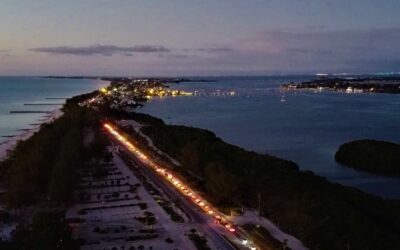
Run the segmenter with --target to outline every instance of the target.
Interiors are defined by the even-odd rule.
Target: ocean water
[[[107,83],[99,80],[75,79],[51,79],[36,77],[0,77],[0,143],[8,139],[8,136],[16,135],[23,132],[20,130],[32,128],[32,124],[40,123],[40,121],[47,114],[10,114],[10,111],[51,111],[61,107],[61,105],[29,106],[23,105],[34,103],[64,103],[65,99],[57,99],[51,100],[46,98],[67,98],[79,94],[97,89],[101,86],[105,86]]]
[[[172,97],[154,100],[143,107],[141,111],[164,119],[167,123],[185,125],[209,129],[226,141],[247,149],[278,156],[296,162],[302,169],[311,171],[332,181],[358,188],[362,190],[379,196],[391,198],[400,198],[400,178],[389,178],[358,171],[337,164],[334,160],[334,155],[340,144],[357,139],[367,138],[385,140],[400,143],[400,95],[382,94],[348,94],[344,93],[300,91],[283,93],[279,89],[280,84],[291,81],[300,81],[314,77],[236,77],[214,78],[218,82],[190,82],[178,84],[173,87],[192,91],[199,90],[208,95],[189,97]],[[235,91],[235,96],[227,96],[220,93]]]

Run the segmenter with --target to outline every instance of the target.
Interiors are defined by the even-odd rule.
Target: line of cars
[[[170,171],[166,169],[161,167],[153,161],[142,152],[136,147],[112,125],[109,123],[105,123],[104,128],[110,133],[121,143],[126,147],[139,159],[149,167],[151,168],[173,186],[175,187],[175,189],[185,196],[195,205],[202,211],[213,218],[215,223],[221,225],[224,229],[233,234],[238,238],[242,240],[242,244],[249,248],[253,250],[257,249],[253,244],[246,239],[242,237],[240,237],[240,233],[237,232],[236,226],[231,223],[219,212],[208,202],[177,177]]]

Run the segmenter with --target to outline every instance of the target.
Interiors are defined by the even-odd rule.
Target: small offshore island
[[[186,126],[169,125],[160,119],[138,112],[137,108],[143,105],[152,98],[167,96],[190,96],[195,93],[169,89],[169,84],[160,79],[141,79],[113,78],[109,86],[96,91],[69,99],[62,109],[63,115],[52,123],[42,125],[41,129],[30,138],[19,143],[6,160],[0,163],[0,180],[4,191],[0,199],[5,208],[2,223],[16,226],[10,241],[0,241],[0,249],[42,249],[146,249],[176,249],[188,249],[185,244],[193,243],[197,249],[217,249],[215,238],[205,237],[201,230],[211,224],[224,230],[227,241],[240,247],[219,249],[320,249],[328,250],[345,249],[395,249],[400,243],[400,201],[380,198],[362,192],[356,189],[333,183],[308,171],[301,171],[296,163],[266,154],[260,154],[226,143],[210,131]],[[140,159],[156,165],[157,175],[174,180],[174,185],[205,211],[216,218],[216,222],[197,223],[196,216],[181,211],[188,211],[183,199],[175,199],[179,192],[167,192],[163,185],[155,181],[150,169],[143,168]],[[130,217],[118,217],[121,212],[127,212]],[[123,148],[121,142],[133,149],[129,151]],[[255,243],[257,248],[248,245]]]
[[[350,93],[381,93],[400,94],[400,77],[361,77],[349,78],[323,78],[315,80],[307,81],[299,83],[291,83],[283,84],[281,87],[282,90],[300,90],[302,89],[307,90],[322,91],[327,90]]]
[[[341,145],[335,155],[335,160],[339,163],[356,169],[378,174],[396,176],[400,176],[400,145],[394,143],[382,141],[363,139],[365,140],[358,140],[349,142]]]

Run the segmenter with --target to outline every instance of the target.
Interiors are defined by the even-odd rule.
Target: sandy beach
[[[57,109],[46,115],[41,119],[40,120],[40,124],[35,126],[30,129],[25,131],[10,138],[0,144],[0,161],[4,160],[7,156],[8,152],[14,149],[14,148],[17,144],[17,142],[21,140],[25,140],[32,136],[34,133],[39,131],[40,127],[40,125],[45,123],[49,123],[53,121],[62,115],[62,111],[59,109]]]

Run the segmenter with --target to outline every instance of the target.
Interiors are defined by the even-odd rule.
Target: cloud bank
[[[56,47],[46,46],[30,49],[30,51],[55,55],[72,55],[59,60],[58,56],[41,57],[31,53],[26,57],[10,58],[2,61],[2,69],[14,69],[26,64],[25,68],[33,68],[39,72],[52,73],[48,70],[51,66],[54,72],[75,74],[74,71],[85,72],[92,74],[107,72],[111,74],[127,74],[134,73],[144,75],[176,75],[219,74],[223,75],[246,74],[304,74],[321,72],[334,73],[363,73],[388,71],[400,72],[400,28],[363,29],[343,30],[331,30],[322,26],[289,29],[273,29],[257,31],[251,34],[229,41],[229,44],[206,40],[190,46],[169,48],[164,46],[144,45],[127,47],[114,45],[69,46],[60,46]],[[98,60],[97,56],[107,56],[106,60]],[[0,53],[3,58],[8,53]],[[76,69],[74,65],[82,65]],[[144,54],[153,56],[139,56]],[[33,60],[35,64],[29,65]]]
[[[227,47],[216,47],[212,48],[200,48],[196,49],[196,51],[205,52],[211,52],[209,53],[218,52],[231,52],[235,51],[231,48]]]
[[[128,47],[124,47],[112,45],[92,45],[90,46],[73,47],[71,46],[47,47],[42,47],[29,49],[30,51],[42,53],[55,54],[65,55],[86,56],[98,55],[107,56],[111,56],[115,54],[120,54],[126,56],[131,56],[135,53],[152,53],[159,52],[161,53],[168,52],[171,50],[163,46],[145,45],[140,45]]]
[[[398,63],[400,60],[400,28],[363,29],[349,30],[332,30],[321,28],[315,29],[303,28],[288,30],[268,30],[254,35],[237,42],[234,48],[240,53],[234,53],[228,61],[235,62],[241,62],[246,65],[273,71],[308,73],[322,71],[334,72],[336,71],[363,72],[386,71],[400,71],[400,66]]]

